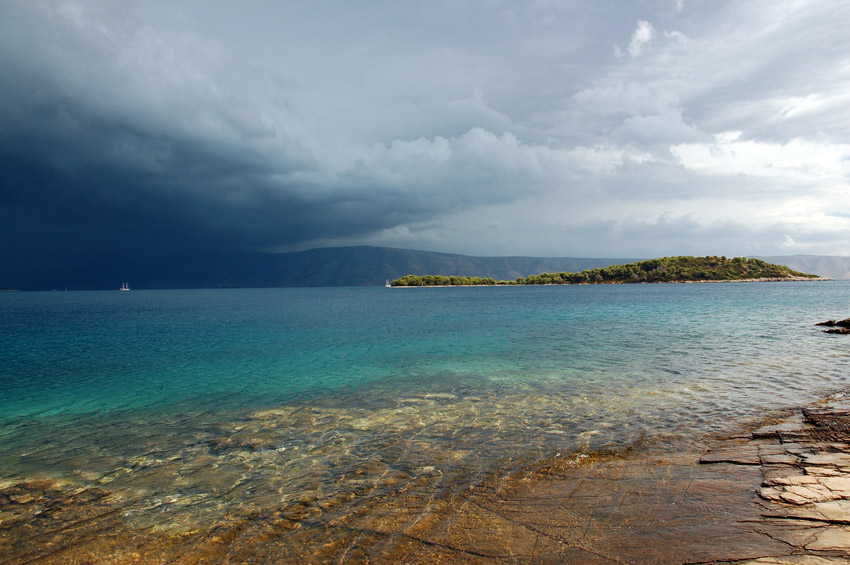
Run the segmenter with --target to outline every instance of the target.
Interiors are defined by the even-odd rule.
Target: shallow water
[[[813,323],[846,316],[850,284],[843,282],[401,289],[267,289],[176,291],[0,293],[0,386],[0,490],[42,479],[66,494],[96,487],[130,530],[197,531],[240,516],[310,505],[332,514],[413,488],[425,501],[440,492],[468,488],[490,476],[512,472],[545,459],[627,447],[640,440],[658,446],[725,430],[768,409],[796,406],[847,387],[848,338],[822,334]],[[11,543],[27,516],[21,509],[0,511],[0,544]]]

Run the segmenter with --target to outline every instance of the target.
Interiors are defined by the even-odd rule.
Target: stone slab
[[[761,459],[758,452],[758,447],[754,445],[743,445],[739,446],[727,447],[708,452],[699,459],[700,464],[728,463],[743,465],[761,465]]]
[[[819,533],[814,541],[806,545],[806,549],[821,551],[833,551],[837,550],[850,551],[850,528],[843,527],[841,528],[829,528]]]

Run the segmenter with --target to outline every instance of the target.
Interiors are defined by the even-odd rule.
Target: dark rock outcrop
[[[835,327],[850,328],[850,318],[838,321],[834,320],[829,320],[824,322],[818,323],[815,325],[822,326]]]
[[[850,318],[849,318],[837,321],[835,320],[830,320],[823,322],[815,324],[815,325],[820,326],[824,326],[829,327],[834,329],[823,330],[824,333],[837,334],[850,334]]]

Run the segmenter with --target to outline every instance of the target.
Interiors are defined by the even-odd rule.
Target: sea
[[[306,505],[333,517],[412,488],[426,494],[470,488],[493,477],[518,472],[553,458],[577,461],[592,454],[621,452],[632,448],[657,449],[730,432],[747,421],[850,391],[850,336],[824,334],[816,322],[850,317],[850,281],[430,288],[322,288],[17,292],[0,292],[0,494],[38,483],[71,494],[97,488],[129,529],[180,533],[214,528],[225,521]],[[23,527],[27,522],[8,508],[0,517],[0,530]]]

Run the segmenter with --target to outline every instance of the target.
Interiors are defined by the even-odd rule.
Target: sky
[[[327,246],[374,245],[493,256],[650,257],[672,255],[850,255],[850,4],[846,0],[740,1],[706,0],[355,1],[77,0],[0,0],[0,261],[85,254],[156,253],[184,249],[291,251]]]

